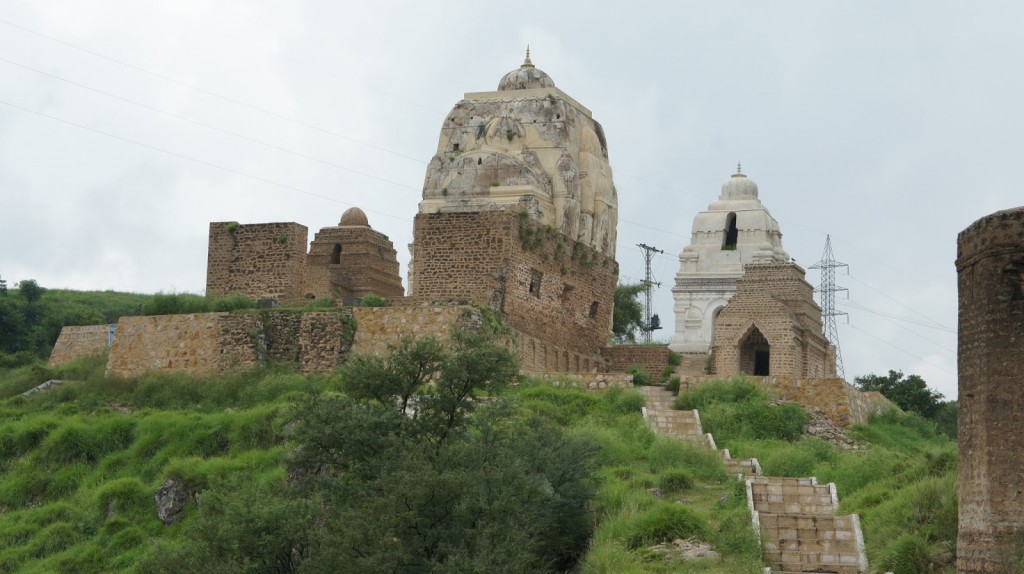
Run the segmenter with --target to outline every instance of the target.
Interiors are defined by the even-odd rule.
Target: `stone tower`
[[[804,270],[792,262],[782,263],[752,263],[746,266],[742,277],[737,280],[737,291],[718,315],[713,347],[715,374],[725,376],[743,374],[792,378],[835,377],[834,349],[823,335],[820,307],[813,301],[813,288],[804,278]]]
[[[782,247],[782,234],[778,223],[758,199],[758,186],[738,169],[736,173],[723,183],[719,198],[696,216],[693,223],[691,241],[679,255],[680,266],[673,289],[675,320],[675,332],[670,347],[673,351],[684,353],[708,353],[715,339],[715,325],[718,314],[737,290],[737,280],[744,274],[744,266],[751,263],[782,263],[791,260]]]
[[[387,236],[371,228],[364,211],[357,207],[352,207],[344,212],[337,226],[322,228],[316,233],[307,256],[304,284],[304,296],[319,298],[333,297],[343,300],[360,299],[364,296],[372,294],[385,297],[401,297],[405,294],[401,282],[396,250]]]
[[[556,87],[550,77],[531,63],[528,52],[524,64],[502,77],[495,92],[466,93],[444,120],[436,154],[427,166],[422,199],[415,219],[409,282],[411,298],[462,301],[495,309],[524,336],[522,346],[523,363],[537,370],[582,371],[600,361],[600,351],[611,335],[612,312],[618,267],[614,259],[617,218],[617,204],[604,133],[591,112]]]
[[[959,465],[958,471],[959,527],[957,547],[957,572],[961,574],[1011,572],[1024,552],[1024,425],[1024,206],[991,214],[978,220],[959,234],[957,261],[959,304],[958,378],[959,384]]]
[[[528,50],[524,64],[501,78],[497,91],[466,93],[444,120],[437,150],[426,171],[420,213],[457,212],[474,212],[505,209],[524,210],[541,223],[552,226],[574,241],[579,241],[612,258],[615,254],[617,215],[617,202],[603,129],[587,109],[556,87],[549,75],[532,65]]]

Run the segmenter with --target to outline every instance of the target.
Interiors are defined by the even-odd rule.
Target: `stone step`
[[[747,481],[748,499],[753,509],[759,512],[772,514],[831,515],[835,513],[838,507],[838,498],[834,484],[818,485],[815,478],[756,477]]]
[[[866,574],[867,568],[858,516],[854,515],[845,516],[759,513],[755,515],[760,527],[762,547],[765,561],[771,564],[773,571],[809,572],[814,570],[841,574]]]

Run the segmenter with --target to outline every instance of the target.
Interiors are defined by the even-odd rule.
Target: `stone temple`
[[[713,345],[716,321],[719,313],[737,291],[737,280],[744,274],[744,266],[751,263],[784,263],[791,259],[782,247],[782,235],[779,224],[759,200],[757,183],[738,171],[723,183],[719,198],[695,216],[692,228],[691,242],[679,255],[680,266],[672,291],[674,299],[675,331],[669,349],[683,353],[708,353]]]
[[[501,78],[496,91],[466,93],[444,120],[437,150],[427,169],[419,213],[475,212],[511,208],[526,211],[535,219],[560,231],[571,239],[593,247],[598,252],[614,258],[617,220],[617,199],[608,158],[608,148],[603,129],[588,109],[556,87],[549,75],[532,65],[528,50],[524,64]]]

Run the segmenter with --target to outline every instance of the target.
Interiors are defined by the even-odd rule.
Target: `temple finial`
[[[738,161],[737,166],[737,174],[742,174],[742,171],[741,162]]]
[[[526,54],[524,62],[521,67],[526,68],[533,68],[534,66],[531,60],[530,55],[530,48],[528,44],[526,51]]]

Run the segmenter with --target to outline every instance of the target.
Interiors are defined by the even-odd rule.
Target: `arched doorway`
[[[757,376],[770,376],[770,346],[767,340],[757,327],[752,327],[748,334],[740,343],[740,362],[739,369],[741,373]]]

